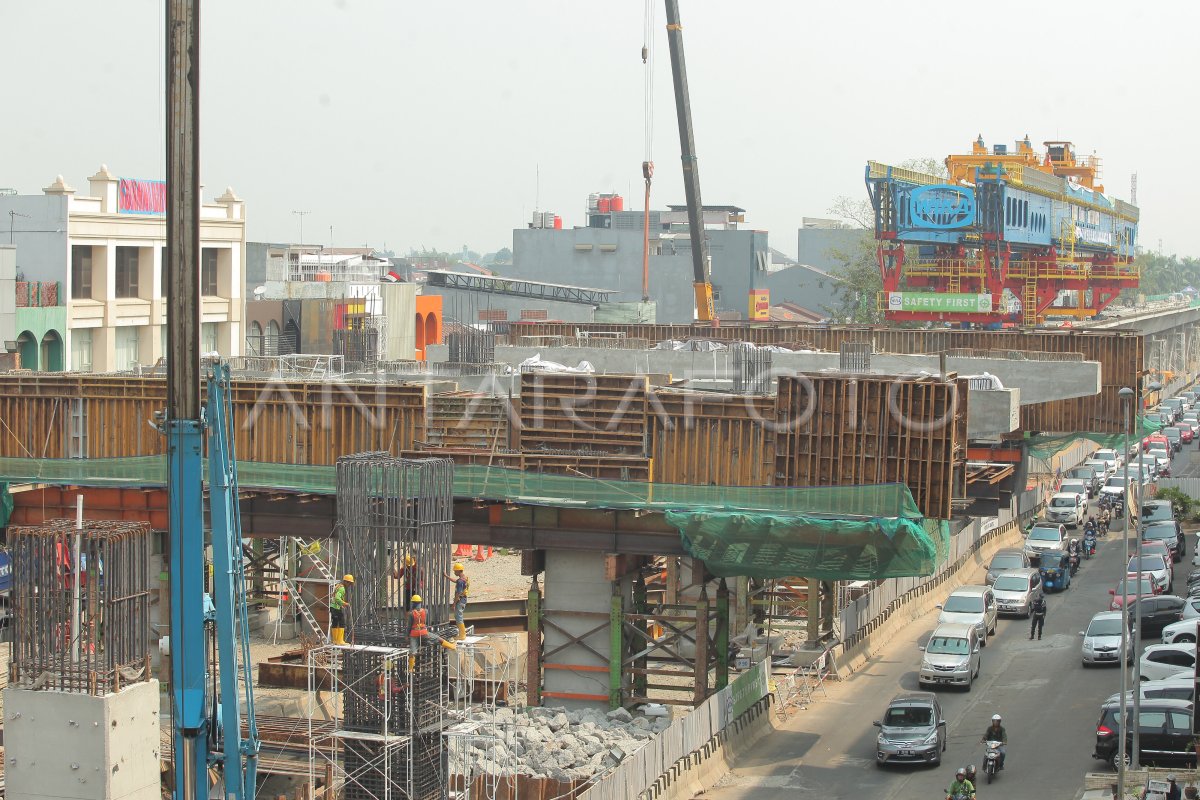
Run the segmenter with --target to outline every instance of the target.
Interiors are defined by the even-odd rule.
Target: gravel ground
[[[497,549],[491,557],[482,562],[477,562],[469,558],[456,558],[454,563],[462,563],[471,582],[471,595],[472,599],[489,600],[523,598],[527,596],[532,578],[521,575],[519,552],[510,552]]]

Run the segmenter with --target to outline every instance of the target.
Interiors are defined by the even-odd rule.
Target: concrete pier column
[[[610,679],[612,660],[622,655],[612,653],[613,635],[611,620],[618,601],[623,612],[632,601],[632,575],[625,574],[612,581],[606,573],[607,555],[601,552],[546,550],[545,559],[544,598],[542,611],[543,657],[542,699],[544,704],[569,708],[609,708],[612,689]],[[628,678],[622,674],[620,688],[626,691]]]

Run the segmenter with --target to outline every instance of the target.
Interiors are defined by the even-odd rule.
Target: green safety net
[[[5,527],[8,523],[13,507],[13,500],[8,488],[8,484],[4,482],[0,482],[0,527]]]
[[[932,574],[948,553],[949,533],[946,521],[924,519],[907,486],[900,484],[810,488],[713,486],[652,483],[542,474],[482,465],[456,465],[454,472],[455,497],[563,508],[659,511],[680,532],[685,551],[703,561],[718,576],[744,575],[763,578],[801,576],[823,579],[873,579]],[[116,459],[48,459],[0,458],[0,481],[119,487],[163,486],[166,482],[166,456],[150,456]],[[240,486],[327,495],[337,492],[334,466],[304,466],[238,461]]]
[[[1031,436],[1026,439],[1029,457],[1045,461],[1074,444],[1077,440],[1084,439],[1097,443],[1101,448],[1110,448],[1120,452],[1124,452],[1126,437],[1124,433],[1108,434],[1085,432],[1067,434],[1044,434]],[[1140,442],[1143,438],[1161,430],[1162,425],[1158,422],[1146,419],[1140,419],[1141,426],[1129,434],[1130,445]]]

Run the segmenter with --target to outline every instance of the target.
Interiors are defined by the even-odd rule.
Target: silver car
[[[881,720],[876,720],[873,724],[880,729],[877,739],[876,762],[881,766],[890,763],[902,763],[939,764],[947,743],[947,726],[941,712],[937,696],[929,692],[917,691],[901,693],[891,700]]]
[[[963,686],[969,691],[980,670],[980,642],[976,635],[974,626],[959,624],[944,623],[937,626],[926,644],[921,647],[924,653],[918,676],[918,682],[922,685],[954,685]]]
[[[1040,572],[1035,568],[1027,568],[1003,573],[997,579],[992,588],[996,599],[998,613],[1018,615],[1028,617],[1035,599],[1043,594]]]
[[[1095,614],[1091,620],[1086,631],[1079,632],[1083,636],[1082,655],[1082,662],[1085,667],[1096,664],[1119,664],[1122,639],[1122,613],[1118,611],[1106,611]],[[1126,636],[1126,663],[1130,662],[1129,642],[1130,637]]]
[[[937,606],[941,611],[937,623],[957,623],[971,625],[975,628],[976,637],[984,647],[987,643],[987,636],[995,632],[997,619],[996,603],[991,588],[986,586],[966,585],[957,589],[948,596],[943,604]]]
[[[1018,569],[1027,568],[1031,566],[1030,560],[1022,548],[1005,548],[997,551],[988,567],[986,575],[986,584],[992,586],[999,575],[1007,571]]]

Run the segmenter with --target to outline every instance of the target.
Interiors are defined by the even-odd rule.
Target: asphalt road
[[[1028,620],[1002,617],[996,634],[983,650],[981,673],[971,690],[943,689],[938,692],[948,727],[948,747],[940,767],[876,767],[874,759],[876,733],[871,721],[879,719],[890,698],[900,691],[917,689],[918,648],[936,626],[936,609],[912,623],[863,669],[843,683],[833,683],[809,708],[794,715],[704,797],[719,800],[795,798],[921,800],[944,797],[956,767],[981,763],[983,750],[980,740],[993,712],[1003,714],[1010,741],[1007,765],[993,784],[979,787],[980,798],[1074,798],[1080,793],[1085,772],[1107,770],[1108,766],[1091,758],[1100,703],[1119,689],[1120,674],[1116,667],[1084,668],[1081,664],[1081,632],[1095,612],[1108,609],[1109,591],[1125,573],[1124,534],[1116,530],[1100,542],[1096,557],[1084,561],[1069,590],[1047,596],[1049,608],[1043,640],[1030,641]],[[1176,458],[1177,474],[1200,459],[1192,445]],[[1195,537],[1189,537],[1187,558],[1175,567],[1176,580],[1186,580]]]

